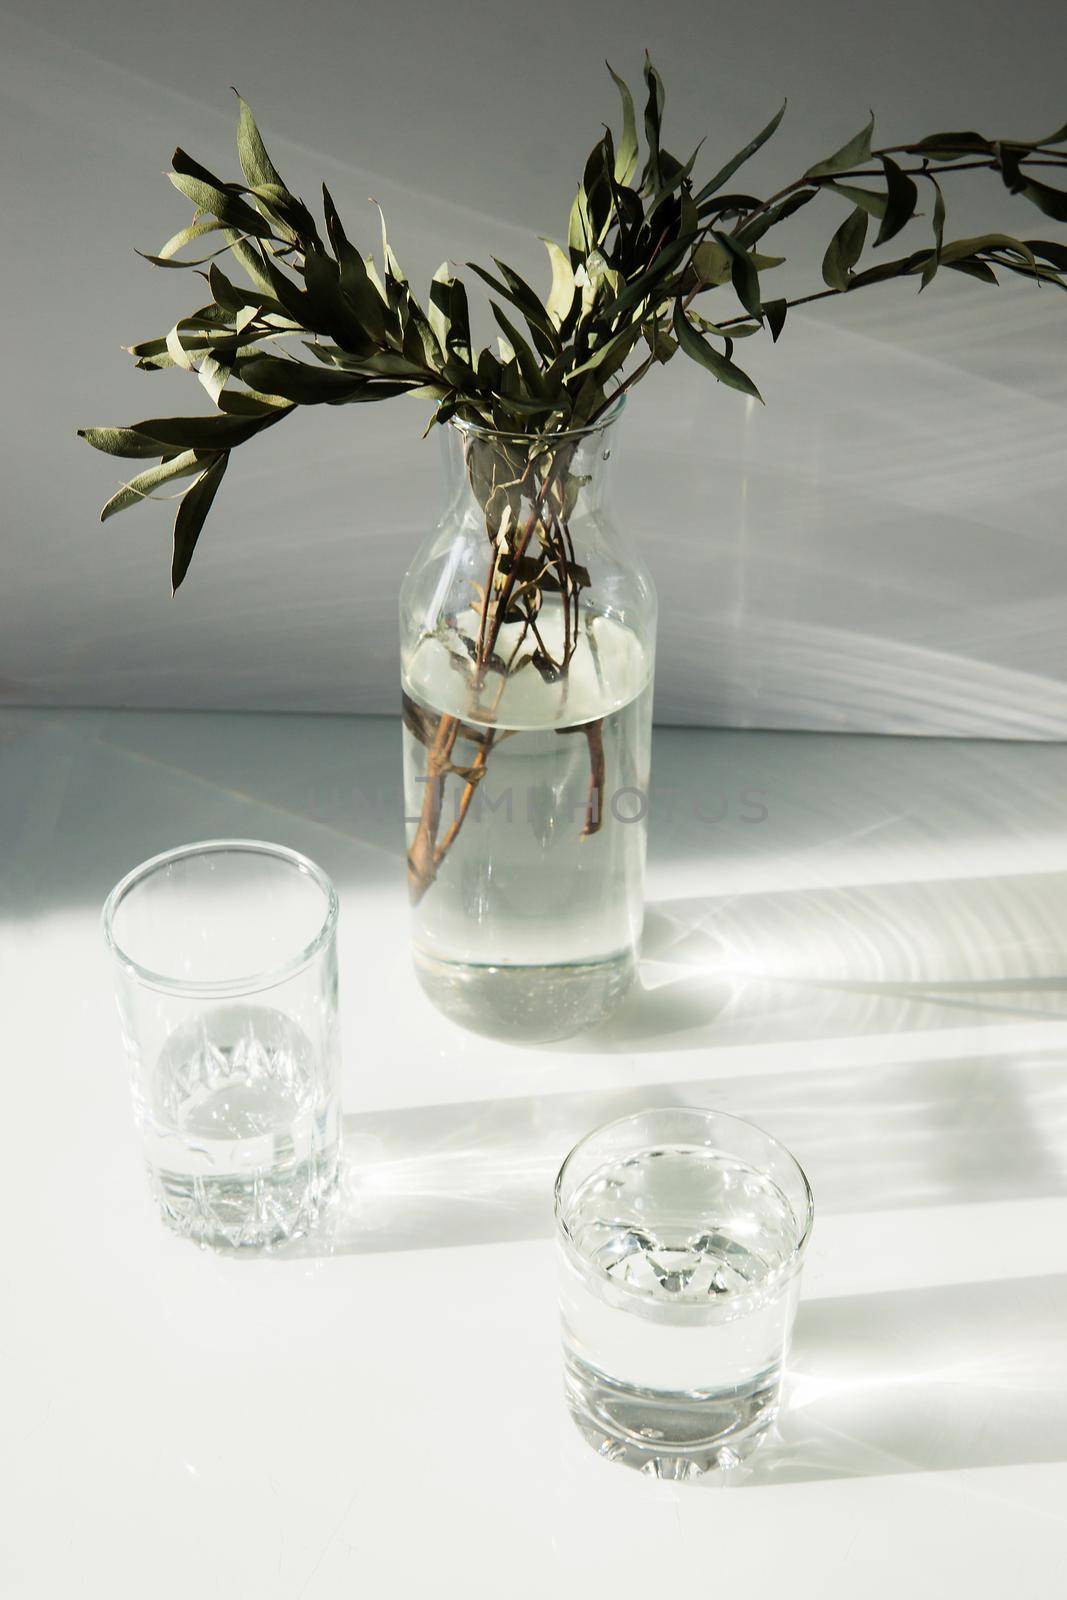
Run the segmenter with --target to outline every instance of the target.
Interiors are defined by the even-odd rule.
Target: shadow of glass
[[[1067,1194],[1067,1063],[1059,1052],[1025,1057],[947,1059],[864,1067],[852,1073],[829,1069],[389,1110],[346,1117],[342,1194],[331,1215],[315,1233],[278,1253],[285,1255],[329,1256],[544,1239],[552,1234],[552,1185],[564,1155],[581,1136],[604,1121],[656,1105],[693,1104],[717,1107],[770,1127],[798,1157],[811,1179],[820,1216]]]
[[[795,1333],[786,1406],[776,1434],[736,1477],[738,1484],[759,1485],[1067,1460],[1067,1275],[1052,1275],[815,1301],[802,1304]]]

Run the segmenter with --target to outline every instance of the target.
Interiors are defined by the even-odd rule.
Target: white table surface
[[[455,1030],[424,1001],[409,969],[399,852],[398,729],[389,719],[10,711],[0,714],[0,929],[4,1139],[0,1591],[4,1596],[257,1597],[743,1594],[885,1600],[1056,1593],[1067,1509],[1067,747],[658,730],[644,986],[614,1023],[560,1047],[506,1048]],[[333,1227],[279,1256],[236,1260],[200,1252],[162,1229],[145,1195],[98,916],[105,891],[129,865],[182,840],[222,835],[271,837],[312,854],[340,889],[347,1183]],[[660,1483],[598,1459],[575,1434],[561,1403],[550,1219],[550,1178],[572,1140],[601,1119],[641,1105],[688,1101],[719,1106],[761,1121],[793,1148],[813,1180],[817,1210],[780,1441],[737,1482]]]

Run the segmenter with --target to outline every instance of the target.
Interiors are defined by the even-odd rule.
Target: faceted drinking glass
[[[164,1219],[175,1231],[204,1245],[237,1248],[265,1247],[308,1231],[337,1187],[340,1135],[336,941],[337,897],[329,878],[312,861],[284,847],[255,841],[217,840],[176,848],[137,867],[112,890],[103,910],[104,935],[115,961],[118,1010],[130,1069],[133,1102],[151,1187]]]
[[[635,1114],[595,1130],[578,1144],[560,1168],[555,1195],[566,1396],[578,1428],[600,1453],[662,1477],[682,1478],[739,1462],[755,1447],[776,1416],[783,1368],[797,1303],[801,1267],[813,1220],[812,1193],[801,1167],[782,1145],[754,1125],[713,1110],[679,1107]]]

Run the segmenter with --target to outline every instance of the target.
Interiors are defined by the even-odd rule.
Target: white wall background
[[[211,167],[234,173],[232,82],[253,103],[276,162],[310,201],[325,176],[355,237],[374,246],[373,193],[386,207],[397,252],[416,282],[442,260],[499,256],[543,277],[541,233],[561,234],[580,165],[616,100],[602,57],[636,80],[647,43],[667,78],[669,145],[686,153],[706,131],[709,166],[738,147],[790,93],[788,121],[751,170],[754,186],[778,186],[851,135],[875,106],[881,143],[957,126],[1040,137],[1067,117],[1067,15],[1059,1],[901,0],[875,7],[850,0],[758,0],[743,7],[709,7],[694,0],[537,5],[292,3],[29,0],[0,8],[0,141],[3,193],[3,494],[0,503],[0,703],[391,711],[396,703],[395,592],[405,565],[437,514],[437,452],[414,401],[305,414],[236,454],[180,597],[169,598],[169,508],[147,506],[99,527],[96,513],[123,470],[74,439],[74,428],[197,406],[196,385],[179,374],[138,374],[119,346],[164,330],[194,303],[195,279],[149,269],[130,248],[156,249],[189,212],[161,175],[179,141]],[[1067,487],[1067,296],[1014,281],[995,291],[945,271],[922,297],[896,284],[792,315],[779,347],[744,351],[769,404],[763,411],[679,360],[633,398],[618,468],[618,504],[646,550],[663,602],[657,714],[661,721],[1059,738],[1067,736],[1065,491]],[[985,174],[949,201],[953,237],[993,224],[1029,237],[1065,234]],[[827,199],[796,218],[812,286],[840,204]]]

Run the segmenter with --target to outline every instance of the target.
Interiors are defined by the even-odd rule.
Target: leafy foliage
[[[774,134],[786,107],[703,184],[694,176],[700,148],[683,162],[663,145],[664,85],[648,57],[644,62],[643,159],[632,90],[609,66],[623,109],[618,141],[607,127],[589,154],[572,204],[565,244],[545,239],[552,279],[545,298],[505,262],[470,268],[487,288],[500,335],[494,348],[473,348],[466,288],[445,262],[435,274],[425,302],[416,297],[389,244],[383,219],[378,258],[351,244],[325,184],[322,191],[323,236],[309,208],[291,192],[268,155],[251,110],[240,97],[237,142],[241,181],[220,179],[179,148],[169,180],[194,205],[194,219],[147,259],[159,267],[192,269],[206,278],[212,299],[161,336],[129,347],[141,370],[181,369],[198,377],[217,413],[79,430],[91,446],[115,456],[159,461],[122,486],[102,510],[106,519],[178,479],[194,478],[179,501],[174,533],[173,588],[181,583],[233,450],[302,407],[375,402],[404,394],[433,402],[432,424],[456,420],[536,441],[511,455],[505,470],[480,473],[472,451],[472,481],[480,491],[490,538],[497,538],[506,507],[513,527],[536,442],[595,423],[619,395],[681,349],[720,382],[758,400],[760,391],[733,358],[734,340],[766,330],[777,343],[790,307],[897,278],[917,277],[923,289],[943,266],[995,284],[1001,269],[1066,288],[1067,244],[992,234],[946,243],[943,177],[975,167],[998,173],[1008,189],[1056,221],[1067,222],[1067,191],[1046,180],[1067,170],[1067,127],[1034,142],[993,140],[973,131],[938,133],[900,147],[873,149],[874,117],[851,139],[768,199],[722,190]],[[825,289],[794,299],[764,300],[761,276],[784,260],[756,249],[765,235],[819,196],[850,208],[832,235],[821,266]],[[876,251],[917,219],[922,194],[932,201],[932,241],[902,257],[861,265],[873,217]],[[711,322],[693,304],[710,293],[737,301]],[[552,492],[565,512],[568,491],[559,473]],[[243,277],[234,282],[217,262],[225,255]],[[547,490],[541,473],[537,514]],[[530,560],[522,543],[514,561]]]

